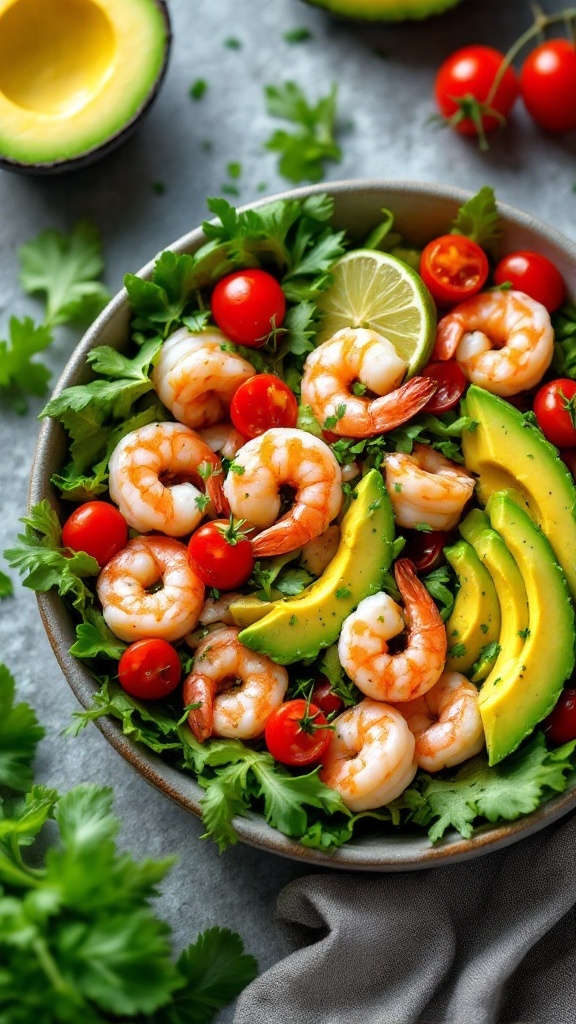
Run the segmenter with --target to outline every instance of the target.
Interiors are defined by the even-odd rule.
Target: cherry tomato
[[[550,714],[545,720],[542,727],[547,738],[555,745],[561,745],[576,738],[576,688],[568,686],[562,692],[556,705]]]
[[[338,714],[343,710],[344,704],[340,697],[335,693],[329,680],[325,677],[321,676],[314,685],[312,692],[312,701],[325,715]]]
[[[510,282],[513,288],[524,292],[547,308],[548,312],[553,312],[563,304],[566,296],[566,288],[564,280],[557,268],[547,257],[533,251],[519,251],[507,255],[498,262],[494,272],[494,282],[499,285]]]
[[[284,320],[286,304],[284,294],[278,281],[270,274],[262,269],[255,268],[234,272],[221,279],[216,285],[212,293],[211,306],[214,319],[218,326],[231,341],[250,347],[258,347],[266,341],[272,330],[281,327]]]
[[[458,50],[446,59],[439,68],[435,82],[435,94],[437,105],[444,116],[458,132],[467,135],[481,134],[494,128],[508,115],[518,95],[518,82],[516,74],[511,66],[506,69],[489,107],[494,113],[482,113],[477,106],[485,102],[505,56],[495,48],[479,45],[471,45]],[[476,122],[471,115],[475,107],[478,113]]]
[[[542,386],[537,393],[534,402],[534,412],[539,425],[546,438],[553,444],[559,447],[571,448],[576,447],[576,381],[568,378],[561,378],[552,381]]]
[[[151,638],[136,641],[125,650],[120,659],[118,669],[119,682],[126,692],[139,699],[159,699],[168,695],[178,686],[181,676],[181,663],[176,649],[168,642],[160,638]]]
[[[417,573],[422,573],[438,567],[443,562],[443,549],[450,540],[449,533],[441,531],[427,531],[407,530],[405,534],[406,544],[403,550],[403,556],[410,559]]]
[[[298,402],[292,390],[279,378],[273,374],[260,373],[243,382],[236,391],[233,397],[230,409],[232,422],[238,431],[248,438],[253,438],[273,427],[295,427],[298,416]]]
[[[467,386],[467,380],[455,359],[443,361],[435,361],[430,363],[421,371],[421,375],[432,378],[438,382],[438,389],[423,408],[423,412],[435,414],[441,412],[447,411],[455,407],[458,403]]]
[[[112,558],[126,546],[128,538],[128,527],[126,521],[117,508],[107,502],[94,500],[86,503],[78,507],[65,522],[62,531],[62,545],[76,551],[83,551],[95,558],[101,568]]]
[[[254,559],[251,542],[243,531],[231,520],[214,520],[203,525],[193,533],[188,545],[188,561],[192,568],[206,585],[224,590],[229,590],[241,585],[250,577],[254,566]]]
[[[545,130],[552,132],[564,132],[576,129],[576,49],[568,39],[551,39],[534,48],[527,57],[523,64],[520,75],[520,88],[522,99],[530,115],[537,124]]]
[[[432,240],[423,249],[420,262],[420,275],[436,303],[441,306],[449,306],[460,302],[476,294],[483,286],[488,276],[489,266],[486,254],[476,242],[464,236],[456,234],[447,234]]]
[[[284,764],[295,766],[311,764],[320,760],[330,741],[332,733],[325,716],[317,706],[302,699],[295,699],[283,703],[272,712],[267,721],[265,729],[265,740],[267,748],[274,758]]]

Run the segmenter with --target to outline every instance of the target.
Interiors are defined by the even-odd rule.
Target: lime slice
[[[348,327],[361,327],[374,329],[388,339],[408,365],[407,376],[412,376],[427,362],[435,342],[436,310],[430,294],[416,271],[401,260],[387,253],[366,249],[352,250],[335,262],[331,269],[333,280],[328,289],[320,295],[317,304],[322,313],[317,339],[318,344],[328,339],[339,330]]]

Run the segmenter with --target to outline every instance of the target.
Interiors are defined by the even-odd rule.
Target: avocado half
[[[155,98],[166,71],[171,41],[169,14],[164,0],[0,0],[0,167],[23,173],[56,173],[82,167],[105,155],[127,138],[135,128]]]
[[[419,20],[427,18],[435,14],[439,14],[456,5],[461,0],[307,0],[311,5],[323,8],[335,15],[352,20],[371,21],[388,21]]]

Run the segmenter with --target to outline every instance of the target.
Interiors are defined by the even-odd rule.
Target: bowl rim
[[[440,866],[465,861],[503,848],[533,834],[576,808],[576,783],[529,814],[497,826],[488,823],[476,829],[468,840],[453,832],[433,846],[426,836],[384,833],[374,841],[353,841],[329,853],[307,848],[268,825],[262,816],[251,811],[245,816],[235,816],[232,824],[238,839],[255,848],[310,865],[343,870],[396,872]],[[95,724],[111,745],[139,775],[178,805],[201,818],[200,801],[204,792],[193,776],[172,767],[147,748],[139,746],[124,735],[119,721],[109,717],[95,719]],[[473,195],[472,191],[432,182],[375,178],[371,179],[346,179],[303,186],[275,193],[238,207],[238,212],[261,207],[277,200],[323,194],[335,197],[357,192],[406,196],[416,193],[460,204]],[[92,697],[97,688],[88,670],[68,649],[74,638],[71,617],[57,593],[49,592],[36,594],[41,620],[58,663],[77,700],[85,709],[93,705]],[[53,391],[55,397],[69,386],[85,362],[85,356],[96,344],[102,329],[128,306],[126,289],[121,288],[84,334],[65,366]],[[45,498],[52,488],[46,468],[60,425],[53,420],[43,419],[38,436],[32,464],[28,497],[30,507]],[[576,261],[576,243],[535,216],[498,201],[498,208],[503,217],[515,226],[535,231]],[[179,253],[196,249],[206,239],[200,225],[165,246],[137,272],[137,276],[150,277],[158,254],[166,249]],[[63,620],[70,644],[62,644]]]

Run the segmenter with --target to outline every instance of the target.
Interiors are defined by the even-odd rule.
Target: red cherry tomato
[[[466,135],[480,134],[495,128],[510,111],[518,95],[518,82],[516,74],[512,67],[507,68],[489,106],[497,115],[479,112],[480,130],[469,112],[472,106],[485,103],[505,56],[495,48],[479,45],[471,45],[458,50],[446,59],[439,68],[435,82],[435,95],[437,104],[441,112],[457,131]]]
[[[265,729],[265,740],[267,748],[274,758],[284,764],[295,766],[311,764],[320,760],[329,743],[332,734],[325,716],[319,708],[303,699],[296,699],[283,703],[272,712],[267,721]]]
[[[76,551],[83,551],[95,558],[101,568],[112,558],[126,546],[128,538],[128,525],[118,509],[104,501],[90,501],[78,507],[65,522],[62,531],[62,545]]]
[[[412,562],[417,573],[422,573],[438,567],[443,562],[443,550],[450,539],[448,532],[438,531],[427,531],[405,530],[406,543],[402,554]]]
[[[217,325],[232,342],[251,347],[258,347],[266,341],[272,330],[280,328],[284,320],[286,304],[284,294],[278,281],[266,271],[256,268],[238,271],[228,275],[219,281],[212,292],[211,305],[213,317]]]
[[[118,668],[119,681],[124,690],[136,698],[145,700],[159,699],[171,693],[179,684],[182,670],[177,650],[168,642],[160,638],[151,638],[137,641],[129,646],[121,656]]]
[[[576,687],[566,687],[561,694],[556,705],[550,714],[545,720],[542,727],[547,738],[555,745],[561,745],[576,738]]]
[[[489,266],[486,254],[476,242],[464,236],[456,234],[448,234],[439,237],[428,243],[422,251],[420,263],[420,275],[435,301],[440,306],[454,305],[476,294],[483,286],[488,276]]]
[[[510,282],[513,288],[524,292],[545,306],[549,312],[553,312],[562,305],[566,297],[566,288],[564,280],[557,268],[547,257],[533,251],[519,251],[507,255],[498,262],[494,272],[494,282],[499,285]]]
[[[564,132],[576,129],[576,49],[568,39],[551,39],[532,49],[523,64],[520,75],[520,88],[522,99],[530,115],[537,124],[545,130],[552,132]]]
[[[344,709],[344,704],[340,697],[335,693],[329,680],[325,677],[321,676],[314,685],[312,692],[312,702],[326,715],[331,715],[340,713]]]
[[[558,447],[571,448],[576,447],[576,381],[569,378],[560,378],[543,385],[538,391],[534,400],[534,412],[539,425],[547,440]]]
[[[230,590],[244,583],[251,575],[254,565],[254,559],[251,543],[245,533],[238,529],[237,525],[226,520],[214,520],[203,525],[193,533],[188,545],[188,561],[192,568],[206,585],[223,590]]]
[[[435,379],[438,384],[437,390],[423,408],[423,412],[434,414],[447,411],[455,407],[458,403],[467,386],[467,381],[456,360],[447,360],[445,361],[435,361],[430,363],[421,371],[421,375]]]
[[[298,402],[292,390],[279,378],[273,374],[261,373],[243,382],[236,391],[231,402],[230,413],[232,421],[237,430],[247,438],[253,438],[274,427],[295,427],[298,416]]]

